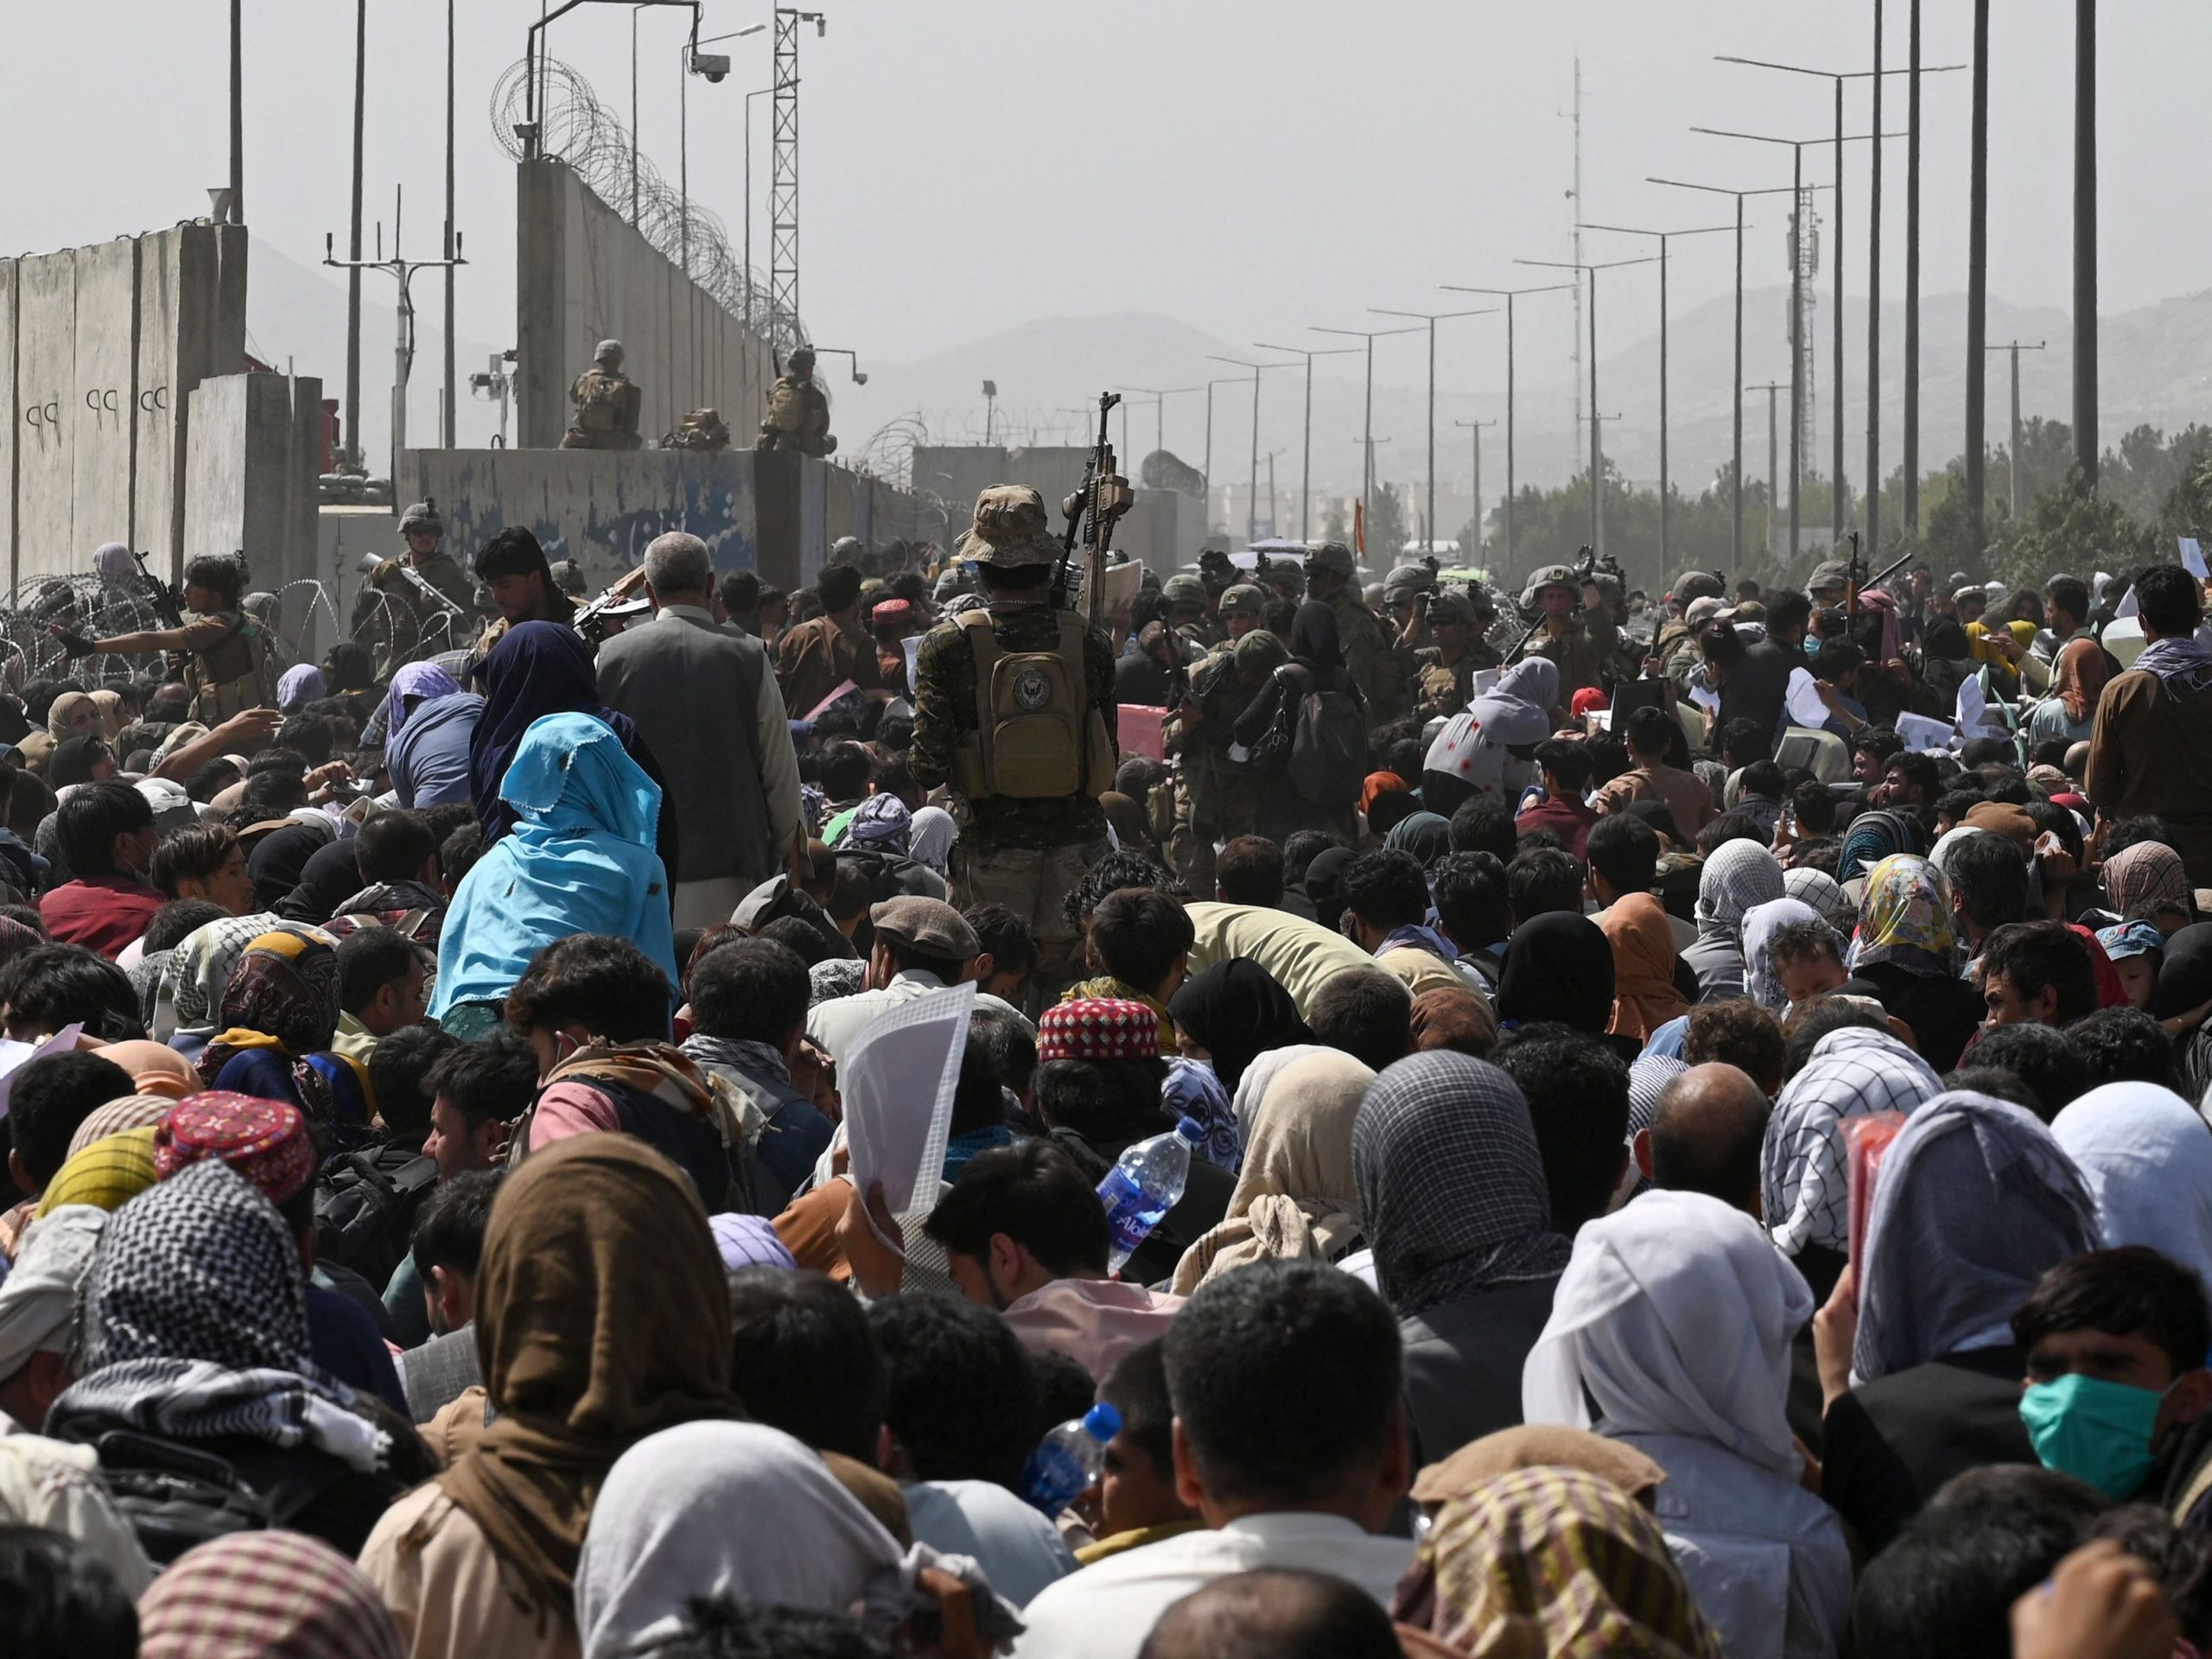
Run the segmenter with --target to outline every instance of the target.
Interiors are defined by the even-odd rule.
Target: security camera
[[[863,385],[867,384],[868,377],[865,372],[855,371],[854,379],[855,384]]]
[[[731,70],[731,58],[725,54],[711,54],[695,52],[692,55],[691,67],[694,73],[701,76],[710,83],[720,83],[727,78]]]

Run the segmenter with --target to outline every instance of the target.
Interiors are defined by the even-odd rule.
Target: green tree
[[[1374,496],[1370,499],[1364,529],[1366,550],[1365,563],[1376,572],[1385,571],[1400,563],[1410,535],[1400,486],[1378,481]]]

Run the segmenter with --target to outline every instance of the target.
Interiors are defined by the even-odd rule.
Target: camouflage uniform
[[[1001,903],[1027,921],[1039,948],[1039,979],[1048,991],[1078,968],[1076,935],[1062,915],[1065,895],[1108,849],[1106,819],[1096,795],[1081,791],[1059,798],[1016,798],[991,795],[955,796],[953,811],[961,823],[950,870],[952,902],[964,909],[983,903]],[[978,677],[975,653],[957,622],[946,622],[925,635],[918,652],[913,687],[914,725],[908,761],[912,776],[925,791],[953,783],[961,739],[979,730]],[[957,556],[982,564],[1014,567],[1057,563],[1060,545],[1049,533],[1041,498],[1022,486],[987,488],[977,501],[975,526],[963,537]],[[1005,652],[1052,651],[1058,645],[1062,613],[1041,599],[993,599],[988,605],[993,635]],[[1084,689],[1090,708],[1104,712],[1109,743],[1114,734],[1115,658],[1103,632],[1087,629],[1083,647]]]
[[[382,561],[357,594],[350,632],[372,650],[378,678],[386,678],[398,667],[429,652],[465,645],[476,617],[474,584],[441,545],[412,564],[414,574],[461,608],[458,614],[449,613],[403,573],[412,556],[411,552]],[[424,530],[443,532],[434,503],[427,500],[409,508],[401,521],[402,534]]]
[[[1419,719],[1447,718],[1464,711],[1472,698],[1472,676],[1478,671],[1499,667],[1501,658],[1476,629],[1476,615],[1469,601],[1455,593],[1440,593],[1431,601],[1428,626],[1456,622],[1463,623],[1471,630],[1455,658],[1446,663],[1440,645],[1417,646],[1414,712]]]
[[[1205,589],[1198,578],[1181,574],[1168,579],[1162,588],[1162,595],[1169,601],[1171,611],[1192,607],[1200,607],[1198,614],[1173,623],[1174,631],[1179,637],[1205,652],[1224,642],[1226,636],[1220,624],[1202,611],[1206,600]]]
[[[1363,693],[1371,728],[1397,719],[1407,707],[1408,661],[1401,657],[1381,622],[1367,607],[1351,580],[1355,569],[1351,550],[1341,542],[1316,543],[1309,555],[1309,566],[1335,571],[1345,577],[1344,584],[1324,601],[1336,613],[1340,651],[1346,668]]]
[[[1217,843],[1255,832],[1255,791],[1242,783],[1229,756],[1236,721],[1264,688],[1266,675],[1288,659],[1286,649],[1271,634],[1249,633],[1230,648],[1217,652],[1190,672],[1191,696],[1200,713],[1196,730],[1186,730],[1179,719],[1169,741],[1180,747],[1175,760],[1175,825],[1166,844],[1168,861],[1198,898],[1213,896]],[[1247,687],[1239,673],[1240,658],[1247,669],[1257,671],[1260,683]]]
[[[814,353],[803,346],[791,353],[786,372],[772,385],[755,448],[763,450],[793,450],[819,458],[835,452],[837,440],[830,433],[830,413],[826,397],[813,379]]]
[[[641,391],[620,372],[624,353],[620,341],[605,340],[597,347],[594,366],[577,378],[570,391],[575,413],[560,446],[563,448],[633,451],[643,447],[639,429],[641,404]]]
[[[1539,626],[1527,647],[1527,654],[1548,658],[1559,668],[1559,706],[1567,708],[1576,690],[1599,687],[1608,659],[1586,627],[1581,615],[1570,619],[1566,632],[1554,635],[1548,626]],[[1571,571],[1563,565],[1541,567],[1531,574],[1522,601],[1524,607],[1538,609],[1542,588],[1554,586],[1573,588]]]
[[[715,408],[702,408],[685,416],[676,429],[663,436],[663,448],[688,450],[702,453],[716,453],[728,449],[730,442],[730,429]]]

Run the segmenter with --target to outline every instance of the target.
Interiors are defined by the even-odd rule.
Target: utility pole
[[[1670,537],[1670,481],[1669,442],[1669,313],[1668,291],[1669,243],[1671,237],[1725,232],[1732,226],[1716,226],[1677,232],[1658,232],[1641,228],[1590,224],[1577,228],[1657,238],[1658,243],[1660,322],[1659,335],[1659,429],[1661,558],[1662,569],[1671,569]],[[1737,228],[1740,240],[1740,197]]]
[[[1964,458],[1966,500],[1971,543],[1978,560],[1986,543],[1985,453],[1986,315],[1988,60],[1990,0],[1974,0],[1974,45],[1970,126],[1970,163]]]
[[[1872,86],[1872,92],[1869,219],[1867,394],[1866,543],[1870,554],[1880,550],[1880,494],[1882,481],[1879,467],[1880,297],[1882,205],[1882,106],[1885,33],[1883,0],[1872,0],[1873,37]]]
[[[1777,569],[1784,568],[1777,550],[1777,393],[1787,389],[1786,383],[1770,382],[1764,385],[1746,386],[1744,391],[1767,392],[1769,404],[1767,470],[1766,474],[1767,498],[1764,542],[1769,560]]]
[[[230,47],[229,123],[230,128],[230,200],[226,221],[238,226],[245,223],[243,203],[243,44],[242,0],[230,0]]]
[[[823,14],[779,6],[775,11],[770,200],[771,229],[771,326],[778,372],[790,347],[800,343],[798,246],[798,40],[801,23],[813,22],[819,35],[827,32]]]
[[[1363,513],[1370,511],[1374,477],[1372,448],[1373,340],[1376,338],[1418,332],[1413,327],[1364,331],[1315,326],[1313,331],[1363,339],[1365,342],[1366,363],[1364,411],[1363,427],[1363,441],[1365,449],[1365,467],[1360,499]]]
[[[1427,515],[1432,528],[1435,522],[1435,408],[1436,378],[1435,372],[1436,321],[1457,317],[1491,315],[1492,308],[1440,314],[1433,314],[1377,308],[1368,308],[1376,314],[1419,319],[1426,322],[1428,334]]]
[[[367,0],[356,0],[356,56],[354,86],[348,274],[344,441],[362,467],[367,465],[359,425],[359,410],[362,239],[365,48]]]
[[[1300,540],[1310,540],[1311,479],[1310,474],[1313,391],[1313,359],[1323,355],[1350,354],[1362,348],[1353,347],[1311,349],[1255,341],[1255,347],[1301,356],[1304,360],[1305,404],[1304,408],[1301,478],[1301,510]]]
[[[447,261],[453,262],[457,253],[455,179],[455,0],[447,0],[445,196],[443,255]],[[443,374],[441,413],[441,445],[447,449],[456,447],[455,289],[455,265],[448,262],[445,272],[443,300]]]
[[[395,189],[395,245],[391,259],[383,257],[380,222],[377,228],[377,257],[373,261],[340,260],[334,257],[334,237],[327,234],[325,266],[346,269],[357,283],[362,270],[381,270],[395,276],[398,286],[394,382],[391,392],[391,417],[390,476],[397,505],[399,490],[399,459],[406,446],[406,398],[415,348],[415,311],[411,297],[411,282],[416,272],[426,269],[448,269],[467,261],[461,256],[461,233],[454,232],[453,255],[435,260],[408,261],[400,254],[402,194]]]
[[[2096,0],[2075,0],[2075,67],[2074,217],[2073,414],[2077,465],[2092,492],[2098,483],[2099,361],[2097,242],[2096,86]]]
[[[1505,298],[1507,385],[1505,423],[1507,483],[1503,505],[1506,548],[1506,569],[1510,572],[1515,569],[1516,541],[1515,534],[1516,449],[1515,442],[1516,393],[1514,328],[1514,302],[1517,296],[1578,289],[1578,315],[1579,318],[1579,284],[1571,283],[1510,289],[1444,284],[1445,291],[1485,294]]]
[[[1573,123],[1573,171],[1570,194],[1576,219],[1580,221],[1583,200],[1580,64],[1578,52],[1573,60],[1573,97],[1570,112],[1563,112]],[[1573,303],[1573,328],[1571,339],[1575,423],[1580,425],[1583,412],[1581,403],[1583,315],[1581,292],[1577,285]],[[1579,268],[1583,264],[1583,244],[1579,226],[1573,238],[1573,264]]]
[[[1919,531],[1919,347],[1921,116],[1921,0],[1910,0],[1908,29],[1907,242],[1905,278],[1904,400],[1903,414],[1904,526],[1906,535],[1916,537]]]
[[[1602,533],[1602,454],[1599,427],[1602,419],[1618,419],[1620,416],[1601,416],[1599,412],[1597,327],[1597,275],[1603,270],[1658,262],[1656,255],[1637,258],[1568,266],[1562,262],[1517,259],[1516,264],[1574,269],[1588,276],[1590,286],[1588,316],[1588,372],[1591,419],[1590,454],[1592,547],[1602,551],[1599,538]]]
[[[1230,384],[1242,384],[1243,376],[1211,380],[1206,383],[1206,404],[1205,456],[1202,472],[1205,481],[1207,524],[1211,531],[1211,454],[1213,416],[1213,388],[1217,385]]]
[[[1591,545],[1594,552],[1602,556],[1605,550],[1604,536],[1605,531],[1602,448],[1597,436],[1603,423],[1621,420],[1621,414],[1600,415],[1593,398],[1591,414],[1593,458],[1591,502]],[[1592,300],[1592,313],[1594,320],[1595,299],[1594,287]]]
[[[2025,501],[2021,449],[2023,429],[2020,390],[2020,352],[2044,350],[2045,341],[2029,344],[2016,340],[2004,344],[1986,346],[1986,350],[2007,352],[2010,355],[2011,383],[2010,416],[2009,508],[2012,519],[2016,526],[2024,516]]]
[[[1479,561],[1483,543],[1482,449],[1480,435],[1482,429],[1499,423],[1494,419],[1491,421],[1459,421],[1453,423],[1456,427],[1470,430],[1471,442],[1472,476],[1471,497],[1472,502],[1471,521],[1474,533],[1474,556]]]

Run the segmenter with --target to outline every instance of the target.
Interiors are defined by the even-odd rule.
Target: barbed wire
[[[690,278],[743,325],[772,341],[779,359],[810,338],[797,312],[774,307],[768,283],[746,267],[719,216],[683,196],[641,152],[635,156],[635,229],[672,264],[689,265]],[[624,217],[632,199],[632,145],[624,120],[598,99],[588,81],[573,67],[555,59],[540,60],[539,156],[564,162],[601,203]],[[527,60],[511,65],[493,89],[490,113],[495,137],[512,160],[527,159],[525,143],[517,129],[525,119],[530,67]]]

